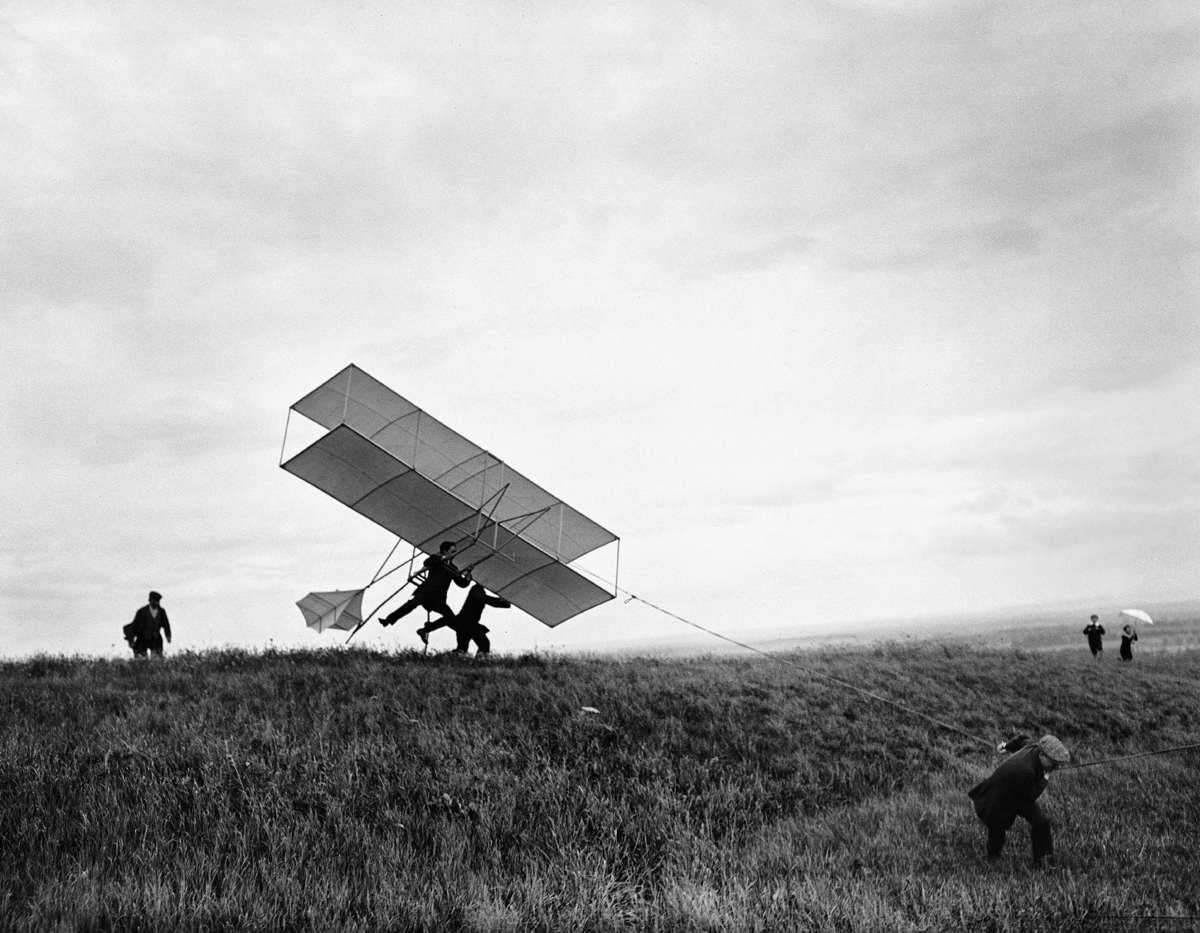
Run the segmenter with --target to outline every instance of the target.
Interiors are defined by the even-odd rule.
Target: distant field
[[[981,648],[1089,651],[1082,631],[1092,610],[1098,613],[1106,630],[1105,647],[1115,659],[1120,643],[1120,625],[1126,621],[1117,610],[1090,607],[1066,609],[1029,608],[936,618],[831,624],[816,619],[747,631],[706,620],[707,632],[680,623],[675,639],[630,644],[610,651],[619,656],[652,654],[681,657],[699,654],[742,654],[748,648],[776,653],[836,646],[863,647],[883,642],[904,644],[933,641],[971,644]],[[1156,624],[1140,627],[1135,651],[1139,654],[1200,648],[1200,600],[1148,604]]]
[[[180,654],[160,663],[41,657],[0,667],[0,930],[419,930],[481,931],[802,930],[890,931],[1179,930],[1200,928],[1200,778],[1200,700],[1200,654],[1182,620],[1158,629],[1132,664],[1093,662],[1082,642],[1022,632],[1017,648],[916,640],[781,655],[679,659],[521,656],[480,662],[364,651]],[[999,762],[993,743],[1018,731],[1057,734],[1086,766],[1056,774],[1043,801],[1056,823],[1057,861],[1047,870],[1030,868],[1028,830],[1018,822],[1001,862],[989,866],[965,790]]]

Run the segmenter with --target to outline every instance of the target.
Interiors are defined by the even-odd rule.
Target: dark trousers
[[[1053,852],[1052,830],[1050,820],[1036,803],[1031,803],[1019,810],[1018,814],[1030,823],[1033,862],[1037,864]],[[989,859],[998,858],[1004,845],[1007,833],[1015,820],[1004,822],[996,822],[988,823],[987,855]]]
[[[163,640],[161,635],[154,636],[140,635],[133,640],[132,646],[135,657],[147,657],[148,652],[156,657],[163,657]]]
[[[415,594],[412,598],[384,618],[383,623],[386,626],[394,623],[418,607],[424,608],[431,613],[437,613],[442,617],[428,624],[423,627],[428,631],[448,625],[454,618],[454,614],[446,602],[445,598],[432,597],[419,594]]]
[[[457,652],[466,653],[472,640],[476,642],[478,654],[488,654],[490,650],[490,642],[486,634],[489,629],[478,623],[474,623],[466,626],[460,625],[454,626],[457,637]]]

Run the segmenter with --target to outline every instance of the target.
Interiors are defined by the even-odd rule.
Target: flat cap
[[[1041,738],[1038,743],[1039,750],[1053,761],[1060,764],[1064,764],[1070,761],[1070,754],[1064,745],[1055,737],[1051,735],[1046,735]]]

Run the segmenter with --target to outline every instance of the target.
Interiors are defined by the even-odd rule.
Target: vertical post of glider
[[[479,500],[480,500],[479,509],[483,508],[484,504],[486,504],[488,471],[491,465],[491,455],[484,450],[483,457],[484,468],[481,476],[481,480]]]
[[[345,424],[347,418],[349,398],[350,397],[353,367],[349,367],[347,370],[347,384],[344,399],[344,405],[342,419],[342,423]]]
[[[507,489],[508,485],[505,474],[506,468],[505,462],[497,457],[496,461],[499,467],[499,477],[498,484],[501,489]],[[499,527],[494,528],[494,541],[498,542],[498,537]]]
[[[292,412],[292,408],[289,408],[285,424],[285,428],[281,450],[280,459],[280,465],[282,466],[286,452],[288,431],[290,426],[290,417]]]

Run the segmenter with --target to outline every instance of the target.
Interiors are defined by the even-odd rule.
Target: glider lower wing
[[[615,536],[357,368],[351,365],[292,406],[293,410],[326,430],[316,441],[283,462],[281,466],[426,553],[435,553],[442,539],[459,543],[461,567],[475,564],[474,579],[550,627],[613,598],[614,594],[569,564],[618,540]]]

